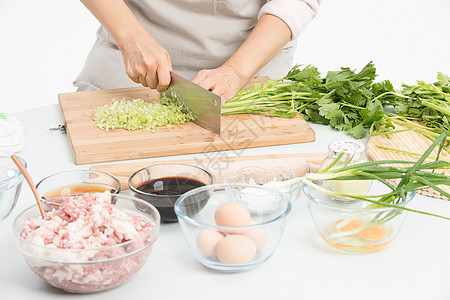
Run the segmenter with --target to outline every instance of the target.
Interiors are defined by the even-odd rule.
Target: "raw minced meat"
[[[58,210],[54,210],[48,213],[45,219],[39,217],[30,219],[25,224],[21,234],[24,239],[29,240],[34,244],[65,249],[92,249],[120,244],[141,236],[152,228],[153,224],[145,221],[140,217],[126,214],[123,210],[111,204],[111,194],[107,193],[89,194],[65,198]]]
[[[45,219],[38,217],[28,219],[22,230],[21,235],[25,240],[30,241],[33,245],[28,244],[26,251],[26,260],[35,273],[51,284],[67,291],[81,293],[100,291],[117,285],[129,279],[146,262],[152,247],[145,247],[155,240],[154,234],[144,236],[156,226],[154,221],[145,220],[139,216],[131,215],[111,203],[111,196],[110,192],[100,193],[79,195],[65,198],[58,209],[48,212]]]

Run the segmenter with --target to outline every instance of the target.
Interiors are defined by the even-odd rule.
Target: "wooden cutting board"
[[[389,149],[396,149],[413,153],[422,154],[427,150],[432,143],[432,141],[417,132],[411,131],[404,131],[402,132],[394,133],[389,135],[371,136],[368,142],[368,150],[369,157],[373,160],[396,160],[417,161],[419,156],[409,154]],[[432,189],[424,189],[416,192],[431,197],[449,200],[448,198]],[[449,153],[443,150],[440,157],[441,159],[450,160]],[[446,186],[441,186],[442,189],[450,193],[450,187]],[[396,124],[395,130],[401,130],[406,128]],[[436,157],[437,151],[435,150],[431,156]],[[446,169],[445,174],[449,176],[450,172]]]
[[[214,183],[222,183],[225,177],[235,174],[239,169],[252,166],[256,166],[265,169],[277,168],[277,167],[290,169],[298,176],[302,176],[308,171],[313,172],[317,171],[318,167],[322,161],[327,155],[327,153],[303,153],[301,154],[284,154],[266,155],[244,156],[235,156],[231,157],[223,156],[208,157],[195,159],[188,159],[168,160],[145,162],[145,161],[95,165],[90,167],[91,170],[96,170],[106,172],[114,175],[120,180],[121,184],[122,190],[128,189],[128,178],[137,170],[150,166],[158,164],[189,164],[198,166],[210,171],[214,178]]]
[[[198,126],[191,122],[186,124],[173,126],[169,128],[163,127],[157,128],[154,132],[143,130],[129,131],[121,129],[106,131],[94,127],[94,122],[91,117],[97,107],[111,103],[112,98],[132,100],[140,97],[146,101],[153,101],[158,98],[158,91],[147,88],[138,87],[134,88],[128,88],[67,93],[58,94],[59,101],[74,159],[76,164],[84,164],[175,155],[210,152],[226,150],[309,142],[315,141],[315,133],[305,120],[300,116],[291,119],[277,118],[251,114],[246,114],[222,116],[221,124],[222,128],[221,135],[214,134]],[[252,86],[257,82],[262,82],[268,79],[264,77],[252,79],[248,86]]]

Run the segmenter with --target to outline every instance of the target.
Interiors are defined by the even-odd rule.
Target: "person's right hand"
[[[141,83],[143,86],[158,90],[160,92],[166,90],[170,82],[170,72],[172,68],[170,56],[166,49],[164,48],[146,32],[143,32],[129,37],[119,45],[119,47],[123,55],[127,76],[136,83]]]

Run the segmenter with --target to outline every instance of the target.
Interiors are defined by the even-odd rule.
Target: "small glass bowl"
[[[93,170],[70,170],[56,173],[48,176],[39,181],[36,185],[38,195],[42,198],[45,209],[50,209],[52,205],[56,202],[56,199],[62,196],[67,196],[85,193],[102,192],[107,190],[114,194],[118,194],[122,188],[119,179],[113,175],[105,172]],[[51,206],[48,208],[45,206],[47,205]]]
[[[5,220],[14,208],[17,202],[22,187],[23,177],[20,171],[15,164],[13,160],[9,157],[0,157],[0,221]],[[26,161],[22,158],[18,157],[22,164],[27,167]]]
[[[407,215],[407,211],[397,208],[389,207],[385,206],[381,207],[366,201],[355,199],[349,199],[353,201],[344,201],[336,200],[325,192],[305,184],[302,191],[308,200],[307,202],[312,220],[320,236],[330,245],[338,250],[349,253],[369,253],[383,249],[393,241],[399,233],[405,221]],[[407,206],[415,196],[415,192],[411,192],[407,196],[398,206]],[[381,186],[374,184],[378,192],[375,194],[373,190],[369,191],[369,195],[380,195]]]
[[[257,267],[269,259],[277,248],[283,233],[288,215],[291,210],[291,203],[284,194],[274,189],[261,186],[241,184],[215,184],[210,186],[200,187],[190,191],[181,196],[177,201],[174,208],[186,240],[192,254],[199,262],[211,269],[228,272],[237,272]],[[215,220],[215,215],[218,208],[225,204],[236,203],[246,207],[249,198],[258,199],[261,209],[259,213],[250,212],[251,221],[249,226],[217,226]],[[225,239],[229,238],[244,241],[227,248],[221,243]],[[227,260],[232,255],[239,255]],[[275,202],[277,209],[273,209]],[[218,254],[220,247],[222,253]]]
[[[154,222],[153,228],[138,238],[120,244],[92,249],[63,249],[39,245],[25,239],[20,236],[25,223],[30,218],[40,218],[38,206],[34,205],[21,212],[16,218],[13,225],[13,229],[18,246],[31,270],[50,285],[71,293],[92,293],[107,290],[123,284],[139,271],[149,258],[153,245],[158,238],[160,223],[160,217],[158,211],[150,204],[142,200],[128,196],[113,194],[111,200],[127,214],[140,217],[147,222]]]
[[[279,182],[288,180],[296,177],[295,173],[291,170],[286,168],[276,168],[266,169],[258,167],[246,167],[237,171],[235,175],[229,176],[224,178],[224,183],[241,183],[246,184],[265,185],[269,187],[271,182]],[[292,202],[300,198],[301,194],[301,184],[297,183],[280,189],[288,198]],[[253,208],[249,207],[250,211]]]
[[[177,222],[177,217],[174,211],[174,205],[178,198],[185,192],[199,186],[209,185],[213,183],[213,177],[210,172],[202,168],[193,165],[183,164],[162,164],[158,165],[154,165],[140,169],[131,175],[128,181],[129,189],[131,195],[144,200],[150,203],[156,207],[160,213],[162,222]],[[151,190],[156,192],[148,192]]]

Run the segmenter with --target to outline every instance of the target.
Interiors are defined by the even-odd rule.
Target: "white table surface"
[[[68,294],[49,286],[29,269],[15,243],[12,231],[12,223],[17,213],[35,202],[29,187],[24,184],[17,206],[9,217],[0,224],[0,299],[110,299],[325,299],[450,299],[450,221],[435,218],[418,214],[410,213],[400,234],[386,249],[370,254],[345,254],[334,250],[320,238],[313,225],[303,197],[295,202],[289,216],[284,234],[274,255],[262,265],[254,269],[240,273],[220,273],[203,267],[190,253],[178,223],[162,224],[160,236],[155,244],[150,258],[140,271],[128,282],[114,289],[100,293],[84,295]],[[55,172],[73,169],[87,169],[90,165],[75,165],[66,135],[55,132],[51,133],[47,130],[63,122],[58,105],[51,105],[17,113],[17,117],[25,122],[25,150],[18,154],[26,159],[29,165],[28,169],[35,182]],[[238,154],[243,155],[326,152],[328,143],[335,140],[350,139],[343,133],[333,131],[325,126],[311,124],[316,133],[316,142],[309,143],[248,149]],[[450,216],[450,202],[417,195],[412,202],[412,208]],[[182,158],[174,156],[150,159]],[[226,155],[236,155],[231,150]]]

